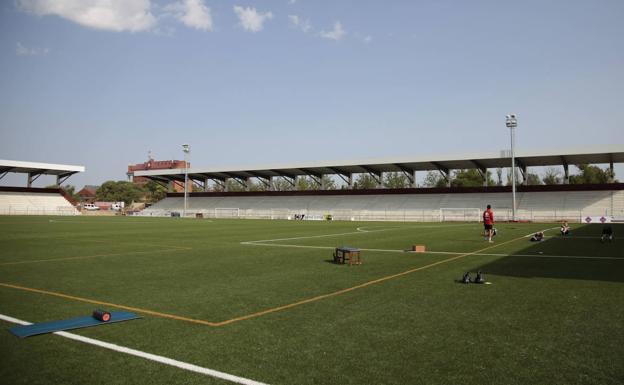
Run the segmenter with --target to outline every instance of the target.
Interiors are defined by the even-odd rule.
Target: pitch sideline
[[[179,368],[184,370],[201,374],[239,384],[248,385],[266,385],[268,384],[218,371],[162,356],[153,354],[107,342],[67,332],[60,331],[52,334],[88,344],[97,346],[114,351],[134,356],[167,365]],[[12,323],[23,325],[30,325],[31,323],[8,316],[0,314],[0,319]]]

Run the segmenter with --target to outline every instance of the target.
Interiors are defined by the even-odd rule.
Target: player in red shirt
[[[492,238],[493,233],[494,217],[493,211],[491,209],[491,205],[487,204],[487,209],[483,212],[484,234],[489,243],[493,243]]]

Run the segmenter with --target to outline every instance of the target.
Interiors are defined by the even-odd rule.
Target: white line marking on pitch
[[[260,244],[264,242],[272,242],[290,240],[310,239],[315,238],[333,237],[334,236],[351,235],[375,232],[381,232],[399,229],[420,228],[418,229],[431,228],[446,228],[455,227],[470,226],[474,226],[472,223],[467,225],[448,225],[426,226],[415,226],[403,227],[397,226],[388,228],[388,227],[377,230],[364,230],[365,227],[358,227],[355,232],[351,232],[330,234],[317,235],[311,236],[305,236],[285,238],[271,239],[262,240],[246,241],[240,242],[240,244]]]
[[[557,258],[580,259],[591,259],[614,260],[620,260],[624,261],[624,258],[617,257],[595,256],[579,256],[557,255],[524,254],[484,253],[474,253],[473,255],[487,256],[512,257],[523,257],[546,258]],[[441,251],[412,252],[411,250],[387,249],[379,249],[362,248],[363,251],[398,253],[419,254],[455,255],[463,254],[467,252]],[[315,246],[301,245],[281,244],[259,243],[244,243],[249,245],[275,247],[323,249],[332,250],[336,248],[332,246]]]
[[[165,357],[133,349],[110,343],[86,337],[71,333],[61,331],[52,333],[57,335],[77,341],[101,347],[107,349],[135,356],[185,370],[209,376],[244,385],[266,385],[268,384],[207,368]],[[22,325],[31,325],[31,323],[8,316],[0,314],[0,319],[5,321]]]
[[[624,258],[600,256],[580,256],[558,255],[524,254],[483,253],[474,253],[474,255],[486,256],[515,257],[549,258],[586,259],[615,260],[624,260]],[[332,250],[336,248],[332,246],[316,246],[302,245],[284,244],[264,243],[281,240],[313,238],[332,236],[330,235],[320,235],[322,236],[317,236],[290,238],[279,239],[260,241],[255,241],[241,242],[241,244],[259,246],[296,248],[323,249]],[[427,251],[423,253],[416,253],[408,250],[361,248],[362,251],[384,252],[397,253],[424,254],[457,255],[465,253],[466,252],[440,251]],[[542,232],[556,229],[556,227],[545,229]],[[379,230],[366,231],[364,232],[385,231],[389,229]],[[527,238],[533,235],[535,233],[531,233],[523,237]],[[331,234],[334,235],[343,235],[341,234]],[[349,234],[356,234],[354,233],[346,233]]]

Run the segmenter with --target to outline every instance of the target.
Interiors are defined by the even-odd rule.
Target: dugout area
[[[0,313],[33,322],[66,318],[91,311],[98,301],[146,310],[141,320],[99,328],[80,330],[77,334],[270,384],[453,383],[618,383],[624,376],[624,331],[621,325],[624,261],[621,244],[622,225],[614,225],[616,242],[600,244],[600,225],[573,225],[573,237],[558,238],[558,224],[500,224],[494,246],[484,243],[478,223],[443,223],[307,222],[247,220],[175,220],[163,218],[98,218],[2,217],[0,240]],[[0,333],[0,348],[3,358],[0,374],[7,383],[83,383],[87,382],[140,383],[229,383],[222,380],[50,335],[19,340],[5,330]],[[332,250],[341,244],[361,248],[363,264],[351,267],[332,263]],[[492,285],[462,285],[454,282],[464,272],[482,270]],[[525,236],[549,228],[545,242],[532,245]],[[427,245],[427,253],[405,253],[415,243]],[[14,326],[2,320],[3,329]]]

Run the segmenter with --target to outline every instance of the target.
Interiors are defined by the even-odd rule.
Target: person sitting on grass
[[[543,232],[537,232],[531,237],[530,241],[535,242],[539,242],[543,240],[544,236]]]
[[[604,226],[602,231],[601,242],[605,242],[605,240],[608,240],[610,242],[614,241],[613,240],[613,231],[611,226],[609,225],[605,225],[607,226]]]
[[[569,235],[570,233],[570,228],[567,221],[564,221],[561,226],[560,231],[562,236]]]

